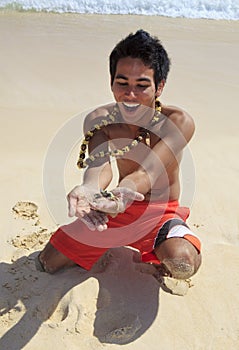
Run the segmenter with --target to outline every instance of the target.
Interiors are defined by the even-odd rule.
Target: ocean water
[[[19,11],[39,11],[65,13],[83,13],[106,14],[125,14],[148,15],[157,15],[171,17],[202,18],[212,19],[237,20],[239,19],[239,0],[164,0],[19,0],[15,1],[7,0],[0,0],[0,10],[13,9]]]

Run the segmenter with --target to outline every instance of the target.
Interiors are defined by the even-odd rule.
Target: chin
[[[147,124],[150,119],[151,121],[152,116],[154,112],[152,108],[141,104],[133,103],[119,103],[118,101],[119,108],[123,118],[126,122],[130,122],[131,123],[136,124],[142,120],[143,124]]]

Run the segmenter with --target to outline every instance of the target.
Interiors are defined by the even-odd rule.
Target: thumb
[[[143,201],[145,197],[144,196],[144,195],[139,192],[134,192],[135,198],[134,196],[134,200],[139,201]]]

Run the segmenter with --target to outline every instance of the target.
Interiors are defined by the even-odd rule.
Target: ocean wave
[[[156,15],[172,17],[201,18],[214,19],[235,20],[239,20],[239,0],[185,0],[180,2],[177,0],[68,0],[20,0],[16,1],[6,0],[0,0],[0,9],[10,9],[20,11],[39,11],[65,13],[119,14],[150,15]]]

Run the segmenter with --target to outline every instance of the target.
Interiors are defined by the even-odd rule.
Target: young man
[[[178,200],[180,192],[179,167],[183,149],[194,134],[194,122],[186,112],[178,108],[159,104],[159,98],[162,93],[168,74],[170,63],[167,53],[157,38],[151,36],[143,30],[139,30],[135,34],[131,34],[116,45],[110,56],[111,87],[116,103],[98,108],[86,117],[84,127],[85,137],[81,146],[78,164],[80,168],[86,167],[82,184],[74,188],[68,195],[69,216],[79,218],[74,222],[58,229],[38,258],[43,269],[47,272],[53,273],[63,268],[77,264],[89,270],[110,247],[127,245],[140,250],[143,262],[157,265],[162,274],[179,279],[186,279],[195,274],[201,264],[200,242],[185,222],[189,214],[189,209],[179,206]],[[115,157],[118,170],[118,186],[111,191],[106,190],[113,177],[111,157]],[[89,157],[85,158],[88,147]]]

